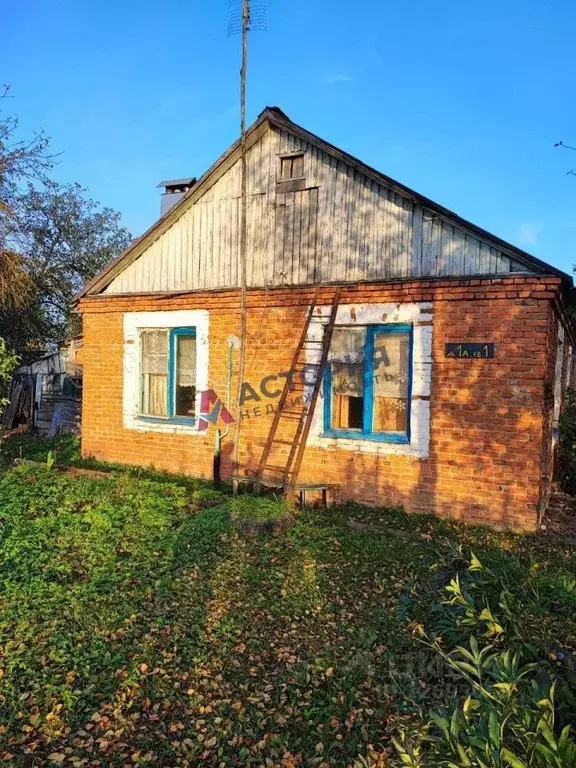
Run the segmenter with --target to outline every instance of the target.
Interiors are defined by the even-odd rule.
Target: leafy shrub
[[[559,421],[559,436],[557,462],[557,476],[563,491],[576,496],[576,389],[570,388],[566,390],[564,410]]]
[[[12,379],[12,375],[19,362],[19,358],[8,349],[4,339],[0,337],[0,415],[3,407],[8,403],[6,396],[9,390],[9,386]]]
[[[506,651],[495,653],[491,644],[480,648],[476,639],[471,637],[469,648],[459,647],[447,654],[436,640],[433,646],[449,667],[456,682],[466,688],[466,698],[441,714],[433,714],[430,722],[415,736],[405,731],[395,743],[402,765],[412,768],[457,768],[572,768],[576,768],[576,745],[570,736],[570,725],[565,726],[559,735],[555,733],[555,682],[538,680],[537,664],[522,665],[522,654]]]
[[[539,590],[530,584],[514,583],[515,565],[513,559],[497,572],[486,567],[472,554],[467,570],[462,569],[462,549],[449,557],[459,568],[444,588],[448,598],[433,604],[429,631],[414,621],[412,628],[429,648],[443,660],[448,702],[440,714],[433,713],[427,723],[412,731],[405,729],[394,743],[402,765],[412,768],[430,768],[438,766],[449,768],[576,768],[576,745],[570,735],[575,699],[574,671],[567,665],[558,679],[553,665],[546,644],[520,617],[526,617],[526,611],[535,616],[550,609],[549,599],[564,599],[566,610],[574,597],[570,581],[562,582],[561,588]],[[563,721],[567,723],[561,731],[558,724]]]

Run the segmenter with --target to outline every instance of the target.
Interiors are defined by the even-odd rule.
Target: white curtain
[[[196,386],[196,338],[193,336],[177,336],[177,343],[176,378],[178,386]]]
[[[181,335],[176,337],[176,368],[175,415],[180,416],[191,417],[195,415],[196,385],[196,337],[189,335]]]
[[[164,330],[147,330],[141,332],[141,361],[142,383],[142,410],[145,415],[158,416],[167,416],[168,349],[168,332]]]

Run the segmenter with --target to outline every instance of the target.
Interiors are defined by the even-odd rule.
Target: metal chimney
[[[195,177],[172,180],[166,180],[159,183],[157,188],[164,188],[164,192],[161,196],[161,216],[163,216],[175,205],[179,202],[189,189],[193,187],[197,180]]]

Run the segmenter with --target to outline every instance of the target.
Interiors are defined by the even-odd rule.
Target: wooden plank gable
[[[392,280],[412,278],[505,274],[511,272],[543,271],[520,257],[516,259],[508,249],[462,225],[460,218],[441,214],[412,197],[375,178],[376,174],[311,140],[270,122],[250,145],[248,153],[248,251],[247,275],[249,287]],[[203,192],[179,207],[177,212],[140,251],[135,259],[124,264],[102,289],[106,294],[176,292],[237,287],[239,278],[240,164],[236,157]],[[280,157],[292,153],[303,153],[303,159],[292,165],[305,175],[293,188],[280,178]]]

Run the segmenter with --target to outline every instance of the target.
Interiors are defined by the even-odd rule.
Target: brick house
[[[257,471],[283,391],[290,389],[290,407],[306,409],[312,389],[320,390],[312,410],[299,477],[303,483],[338,483],[340,497],[370,504],[402,505],[406,510],[519,529],[535,529],[546,507],[552,481],[554,432],[571,372],[574,330],[567,314],[572,278],[378,172],[297,125],[277,108],[266,108],[247,133],[247,344],[242,409],[236,413],[237,338],[240,326],[239,279],[240,145],[237,141],[201,178],[164,182],[163,216],[86,287],[76,300],[84,326],[83,453],[88,456],[211,477],[216,428],[223,430],[222,475],[232,475],[231,434],[221,417],[229,411],[241,420],[239,472],[248,475]],[[291,446],[284,425],[278,429],[276,451],[284,459]],[[301,345],[302,374],[293,367]],[[330,322],[330,338],[320,370],[322,352]],[[316,388],[314,370],[323,372]]]

